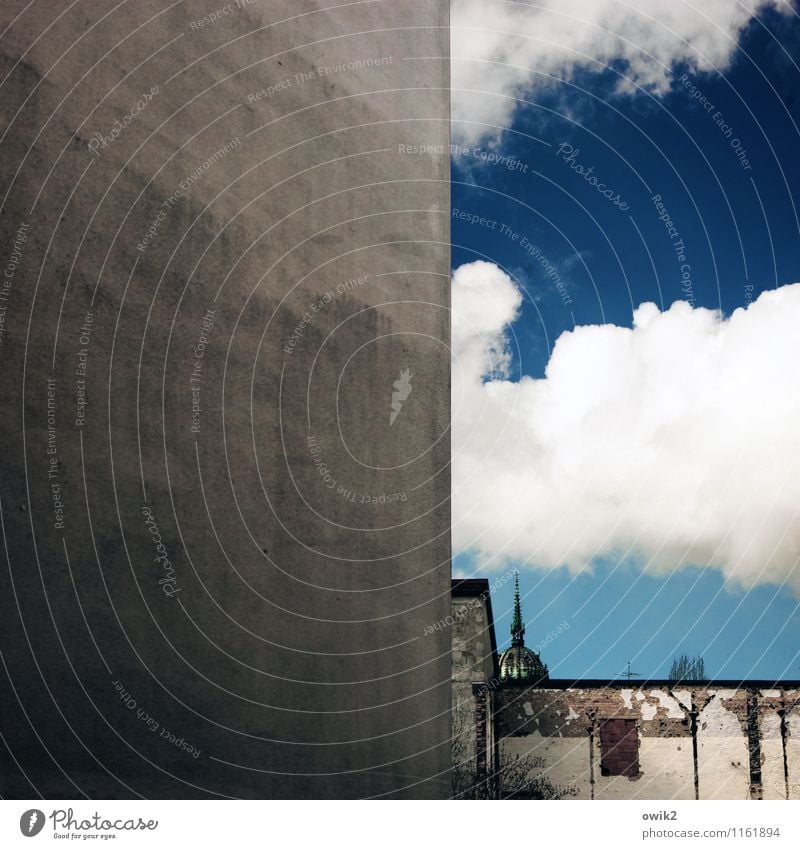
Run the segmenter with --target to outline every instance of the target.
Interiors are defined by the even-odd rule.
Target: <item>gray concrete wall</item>
[[[23,0],[7,0],[0,10],[3,113],[2,228],[6,260],[0,366],[4,406],[0,506],[4,535],[1,781],[2,796],[438,797],[449,794],[450,635],[426,628],[450,611],[449,483],[449,379],[448,4],[439,0],[192,2],[47,2],[27,11]]]

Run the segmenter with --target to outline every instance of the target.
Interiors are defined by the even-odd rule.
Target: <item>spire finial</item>
[[[511,627],[512,646],[524,646],[524,633],[525,631],[522,619],[521,608],[519,582],[519,577],[518,572],[515,572],[515,582],[514,609]]]

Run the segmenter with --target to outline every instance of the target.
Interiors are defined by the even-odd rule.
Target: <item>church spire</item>
[[[514,607],[511,628],[511,647],[503,651],[499,659],[499,678],[502,682],[527,684],[533,686],[540,685],[548,680],[548,668],[541,660],[539,653],[526,648],[524,644],[525,628],[522,617],[519,582],[519,574],[515,573]]]
[[[525,629],[522,619],[521,608],[518,571],[515,576],[514,612],[511,626],[512,646],[523,646]]]

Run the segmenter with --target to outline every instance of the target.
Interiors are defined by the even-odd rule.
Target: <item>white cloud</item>
[[[459,365],[469,373],[484,376],[506,377],[510,357],[506,342],[506,329],[516,318],[522,302],[522,295],[512,280],[495,264],[483,261],[477,261],[461,266],[453,275],[453,291],[454,309],[457,300],[457,319],[452,322],[452,342],[454,350],[458,352]]]
[[[557,339],[544,378],[512,381],[503,376],[510,325],[518,313],[522,298],[514,283],[494,264],[482,262],[459,267],[453,278],[453,541],[456,549],[476,548],[487,568],[500,567],[504,558],[525,559],[541,567],[568,566],[574,573],[589,568],[592,557],[633,551],[650,570],[670,570],[686,564],[719,568],[726,577],[745,586],[786,581],[800,592],[800,382],[800,283],[764,293],[754,302],[728,317],[678,301],[663,313],[651,302],[635,310],[633,328],[604,325],[580,326]]]
[[[740,33],[754,15],[771,6],[789,12],[792,6],[785,0],[630,0],[540,0],[528,3],[499,0],[453,0],[451,18],[451,33],[454,139],[462,143],[476,143],[488,137],[497,139],[499,131],[483,125],[509,126],[516,104],[513,99],[548,81],[547,75],[568,80],[577,69],[603,70],[609,63],[620,62],[627,81],[621,79],[620,90],[634,90],[637,85],[659,95],[669,91],[673,66],[679,62],[696,71],[726,70],[735,52]],[[466,90],[492,93],[468,94]]]

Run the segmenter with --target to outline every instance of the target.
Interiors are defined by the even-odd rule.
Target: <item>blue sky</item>
[[[480,258],[496,263],[524,288],[526,296],[513,328],[511,378],[542,376],[555,338],[574,325],[611,323],[631,327],[633,309],[646,300],[665,308],[678,298],[728,314],[756,299],[761,292],[800,280],[800,70],[800,24],[769,10],[746,28],[730,67],[724,73],[700,72],[676,64],[672,91],[660,97],[613,93],[618,77],[613,69],[600,73],[577,69],[568,82],[529,92],[498,142],[485,139],[452,157],[453,268]],[[521,576],[528,646],[534,646],[566,621],[570,627],[551,640],[541,654],[556,677],[613,677],[630,660],[635,671],[663,677],[676,653],[703,654],[708,672],[717,677],[800,678],[800,617],[795,596],[786,588],[764,583],[747,592],[725,583],[716,569],[683,569],[666,578],[650,576],[606,557],[574,578],[563,568],[525,569]],[[499,643],[507,644],[513,583],[507,582],[492,594]],[[485,571],[474,553],[460,552],[455,559],[456,572],[497,577]],[[557,272],[567,289],[560,295],[536,258],[520,246],[524,238]],[[588,169],[619,199],[615,205],[573,167]],[[505,158],[512,168],[481,162],[481,151]],[[456,212],[483,217],[495,225],[467,221]],[[659,216],[670,218],[672,232]]]

